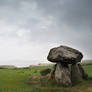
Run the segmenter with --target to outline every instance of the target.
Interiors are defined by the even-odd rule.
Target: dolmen
[[[58,83],[60,83],[67,86],[71,85],[75,83],[81,82],[83,79],[85,75],[85,73],[80,63],[78,62],[82,62],[81,61],[83,57],[83,54],[79,51],[70,47],[64,46],[60,46],[58,47],[52,48],[49,53],[47,59],[51,62],[56,63],[53,67],[52,69],[49,77],[52,79],[53,79]]]

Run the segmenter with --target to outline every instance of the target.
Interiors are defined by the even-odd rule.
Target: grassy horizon
[[[33,67],[35,68],[25,69],[17,69],[11,70],[13,69],[0,69],[0,92],[92,92],[92,79],[90,79],[86,81],[84,81],[78,85],[77,85],[70,87],[59,87],[55,86],[57,87],[53,86],[55,87],[52,86],[40,86],[40,83],[38,79],[38,83],[36,80],[36,85],[33,84],[31,85],[28,83],[30,78],[36,76],[40,76],[40,70],[41,72],[44,68],[45,69],[49,67],[37,67],[39,68]],[[83,67],[85,71],[88,75],[88,76],[92,78],[92,65],[88,66],[83,66]],[[45,81],[43,84],[44,85]],[[49,68],[51,68],[50,66]]]

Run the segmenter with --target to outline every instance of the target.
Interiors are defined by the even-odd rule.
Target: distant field
[[[84,81],[78,85],[71,87],[62,87],[44,86],[44,82],[42,86],[39,86],[40,83],[38,82],[36,86],[32,85],[29,85],[28,81],[30,80],[28,79],[34,76],[38,76],[40,75],[40,71],[47,68],[51,68],[51,66],[49,67],[33,67],[29,69],[17,69],[13,70],[5,69],[0,69],[0,92],[92,92],[92,79],[90,78],[89,80],[85,81]],[[92,65],[88,65],[86,66],[87,65],[83,66],[84,68],[84,69],[89,76],[90,77],[92,77]]]
[[[82,63],[82,65],[92,65],[92,60],[83,60]]]

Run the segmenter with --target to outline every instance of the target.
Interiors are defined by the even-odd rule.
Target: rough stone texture
[[[69,70],[68,65],[59,63],[57,63],[55,74],[55,80],[59,83],[61,83],[67,86],[71,85],[72,84],[71,81],[71,75]]]
[[[47,59],[52,62],[55,62],[56,64],[52,69],[51,74],[50,72],[50,77],[48,78],[56,80],[57,82],[65,85],[68,86],[72,84],[75,84],[81,82],[85,76],[86,76],[84,71],[81,65],[76,63],[80,62],[83,57],[83,54],[79,51],[70,47],[64,46],[58,46],[60,47],[53,48],[51,49],[48,55]],[[68,65],[71,64],[71,69],[69,69]]]
[[[55,73],[57,65],[58,64],[55,64],[52,69],[49,76],[48,80],[55,79]]]
[[[73,84],[75,84],[82,81],[82,76],[80,70],[78,66],[78,64],[72,64],[71,67],[71,79]]]
[[[83,79],[87,79],[88,76],[85,72],[82,66],[80,65],[82,64],[78,64],[79,69],[82,77]]]
[[[54,62],[62,62],[60,63],[64,62],[70,64],[71,64],[75,63],[80,62],[83,57],[82,53],[79,51],[69,47],[65,46],[62,46],[58,47],[51,49],[47,58],[49,61]]]

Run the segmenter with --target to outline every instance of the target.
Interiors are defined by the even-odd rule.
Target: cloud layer
[[[40,62],[41,61],[46,61],[46,57],[48,53],[49,49],[55,46],[62,45],[62,44],[70,46],[80,50],[84,53],[84,58],[87,59],[91,59],[92,55],[91,54],[92,45],[91,47],[92,37],[92,30],[91,32],[92,26],[92,11],[91,13],[92,7],[92,1],[90,0],[4,0],[0,0],[0,61],[2,61],[1,65],[2,64],[14,64],[16,59],[16,64],[18,65],[17,59],[19,61],[20,59],[20,64],[25,65],[25,62],[27,65],[32,64],[34,64],[34,62],[32,62],[32,60],[37,61],[38,59],[38,62],[35,62],[35,64]],[[29,62],[26,63],[26,60],[27,61]],[[10,62],[11,60],[12,62],[12,63]]]

